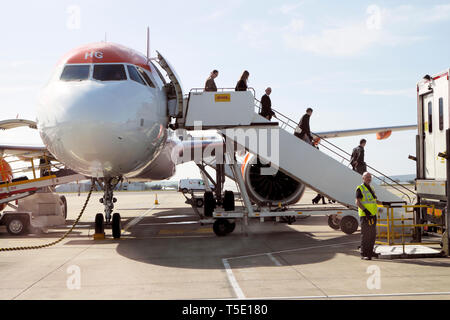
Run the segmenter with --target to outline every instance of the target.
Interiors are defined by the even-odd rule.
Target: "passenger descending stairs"
[[[260,137],[260,132],[267,134],[268,150],[279,150],[279,169],[285,173],[305,184],[310,188],[324,195],[328,198],[334,200],[351,209],[356,210],[355,199],[355,191],[357,186],[361,184],[361,175],[351,169],[330,156],[301,140],[288,131],[290,129],[295,129],[296,123],[292,120],[278,112],[274,110],[277,118],[272,120],[280,122],[280,127],[277,128],[265,126],[255,127],[248,127],[258,131],[258,137]],[[385,188],[377,184],[373,184],[377,196],[380,201],[398,202],[403,201],[411,202],[412,200],[408,194],[413,192],[388,177],[377,170],[369,167],[370,171],[374,171],[376,179],[379,174],[393,182],[390,186],[398,190],[403,195],[403,199]],[[260,155],[259,157],[269,161],[269,157],[259,153],[257,146],[242,143],[235,137],[231,131],[222,130],[222,133],[228,138],[247,148],[251,153]],[[349,162],[347,158],[349,154],[335,146],[336,151],[327,146],[325,147]],[[254,122],[259,123],[269,122],[269,121],[255,112]],[[279,138],[272,142],[269,136],[278,134]],[[326,143],[333,145],[328,141],[322,138],[321,143],[322,147]],[[279,144],[271,146],[272,143]]]

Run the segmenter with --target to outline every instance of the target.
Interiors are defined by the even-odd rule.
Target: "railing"
[[[235,91],[235,88],[217,88],[217,92],[234,91]],[[205,92],[204,88],[193,88],[189,91],[192,92]],[[253,92],[253,96],[256,97],[256,92],[254,88],[252,87],[248,87],[247,91],[248,90]],[[255,99],[256,101],[256,98]]]
[[[393,246],[394,245],[403,245],[403,253],[405,253],[405,245],[420,245],[424,244],[423,242],[417,243],[405,240],[407,239],[404,238],[413,236],[412,230],[415,228],[432,227],[437,227],[442,228],[446,226],[442,224],[421,224],[416,221],[415,214],[415,209],[430,208],[434,211],[434,206],[420,205],[400,205],[392,203],[383,206],[387,210],[386,218],[382,218],[377,211],[377,238],[376,242],[377,244]],[[404,208],[404,212],[400,218],[395,218],[393,210],[397,208]],[[438,244],[441,242],[428,242],[425,244]],[[401,233],[394,231],[397,229],[401,229]],[[396,242],[397,238],[401,238],[401,242]],[[404,217],[410,215],[411,213],[412,217]],[[382,231],[383,227],[387,231]],[[409,229],[409,232],[408,232],[404,229]]]
[[[7,162],[10,166],[12,170],[3,169],[3,167],[0,171],[0,177],[10,174],[19,178],[18,175],[32,174],[34,179],[38,178],[37,177],[37,172],[50,172],[52,168],[59,170],[64,167],[60,162],[54,163],[50,162],[46,157],[44,158],[45,162],[39,164],[35,164],[35,162],[39,158],[31,158],[27,160],[23,160],[14,156],[8,156],[2,159]],[[24,162],[29,162],[31,166],[15,166],[16,163],[22,164]],[[0,181],[0,183],[3,183],[8,181]]]
[[[412,198],[411,200],[410,194],[416,195],[416,193],[374,168],[366,164],[367,168],[371,169],[374,172],[388,180],[393,183],[390,183],[383,179],[375,175],[373,175],[375,178],[391,187],[399,192],[409,199],[409,203],[412,203]],[[349,166],[350,164],[351,154],[315,133],[312,132],[310,133],[320,139],[319,144],[324,148],[336,155],[342,159],[342,161],[347,161]],[[295,131],[297,127],[297,122],[296,122],[287,116],[276,110],[273,107],[272,110],[275,114],[275,116],[278,120],[281,128],[288,131],[288,127],[294,131]],[[261,109],[259,100],[255,98],[255,106],[258,110],[258,114]],[[406,190],[406,192],[400,189]]]

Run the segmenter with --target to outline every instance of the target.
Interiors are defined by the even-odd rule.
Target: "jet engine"
[[[241,168],[247,191],[251,200],[258,205],[263,206],[272,205],[270,206],[286,205],[293,204],[299,201],[305,190],[305,185],[282,172],[274,168],[269,164],[262,164],[257,157],[251,154],[247,154]]]

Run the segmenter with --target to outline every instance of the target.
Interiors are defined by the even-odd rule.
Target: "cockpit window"
[[[146,84],[145,82],[139,74],[135,67],[133,66],[127,65],[127,67],[130,79],[139,83],[145,86],[146,86]]]
[[[124,66],[119,64],[100,64],[98,65],[94,65],[94,67],[93,78],[97,80],[104,81],[114,81],[127,80]]]
[[[63,81],[79,81],[86,80],[89,78],[90,66],[91,65],[66,65],[61,75],[60,79]]]
[[[138,67],[137,66],[137,71],[138,69],[139,73],[145,80],[150,87],[155,88],[155,86],[150,78],[142,68]]]

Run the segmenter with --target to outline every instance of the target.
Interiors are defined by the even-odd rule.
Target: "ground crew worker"
[[[366,260],[371,260],[372,257],[377,255],[373,252],[376,236],[376,224],[377,204],[383,204],[382,202],[378,201],[375,193],[370,185],[372,178],[371,173],[365,172],[362,177],[363,183],[356,188],[356,204],[358,208],[358,213],[360,218],[361,230],[361,259]]]

